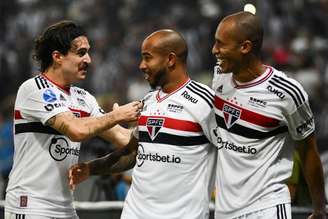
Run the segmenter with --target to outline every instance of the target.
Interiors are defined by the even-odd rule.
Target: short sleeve
[[[315,126],[314,121],[313,114],[309,105],[308,101],[306,101],[300,106],[296,109],[296,111],[288,115],[287,116],[288,126],[289,132],[291,136],[294,140],[303,140],[315,130]]]
[[[56,115],[63,112],[69,111],[68,107],[64,101],[60,100],[59,95],[60,97],[60,93],[55,87],[51,87],[46,89],[40,89],[29,92],[22,87],[18,93],[16,103],[17,107],[25,118],[30,118],[33,120],[39,121],[45,124],[47,120]]]

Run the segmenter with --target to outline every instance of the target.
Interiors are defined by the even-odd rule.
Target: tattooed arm
[[[128,145],[122,148],[118,149],[111,153],[103,157],[90,161],[73,165],[69,170],[69,185],[71,189],[74,189],[76,185],[80,183],[88,178],[92,175],[103,175],[112,173],[121,172],[125,170],[130,169],[135,165],[136,161],[136,157],[137,149],[138,145],[137,140],[132,134]]]
[[[128,104],[118,107],[114,110],[99,117],[78,118],[74,116],[73,112],[64,112],[54,116],[47,121],[46,125],[50,126],[68,137],[73,141],[81,141],[97,135],[121,122],[128,122],[137,120],[142,105],[139,101],[135,101]]]

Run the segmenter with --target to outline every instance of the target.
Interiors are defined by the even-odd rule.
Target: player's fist
[[[141,111],[143,107],[143,103],[139,101],[133,101],[133,102],[120,106],[117,105],[119,104],[114,104],[112,113],[114,114],[114,118],[118,120],[118,122],[130,122],[135,121],[139,118],[140,114]]]
[[[90,169],[88,164],[86,163],[80,163],[75,165],[74,165],[69,169],[68,174],[69,182],[69,186],[71,190],[74,190],[76,186],[77,185],[88,178],[90,175]]]

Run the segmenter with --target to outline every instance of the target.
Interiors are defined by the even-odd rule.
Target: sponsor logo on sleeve
[[[180,95],[182,96],[189,101],[195,104],[198,102],[198,99],[197,99],[193,97],[186,91],[185,91]]]
[[[56,95],[51,89],[46,89],[43,94],[43,97],[44,101],[49,102],[50,102],[50,103],[55,101],[57,100]]]
[[[50,103],[44,106],[44,108],[48,111],[50,112],[51,111],[55,108],[65,107],[65,104],[63,103],[54,103],[52,104]]]
[[[305,133],[306,131],[310,130],[313,126],[314,120],[312,116],[311,118],[307,120],[296,128],[297,133],[301,135]]]
[[[284,99],[285,95],[283,92],[275,88],[270,85],[268,85],[267,88],[267,90],[279,97],[280,99]]]

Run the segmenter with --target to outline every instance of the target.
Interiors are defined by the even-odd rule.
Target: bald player
[[[313,115],[310,108],[308,95],[298,82],[272,67],[262,63],[260,56],[263,34],[263,30],[259,20],[256,16],[248,12],[240,12],[226,17],[219,23],[215,35],[215,41],[212,52],[217,59],[216,71],[214,72],[213,87],[216,93],[215,98],[215,113],[216,127],[213,131],[213,140],[219,149],[218,153],[217,172],[216,218],[282,219],[291,218],[290,195],[285,182],[291,174],[292,168],[292,157],[295,141],[300,155],[305,176],[312,195],[313,213],[309,218],[326,218],[325,213],[324,183],[322,166],[317,149]]]
[[[216,148],[211,145],[206,136],[209,134],[207,120],[213,108],[214,92],[206,86],[190,79],[187,73],[186,64],[188,51],[186,43],[180,34],[172,30],[159,30],[148,36],[143,42],[141,50],[142,59],[139,67],[152,88],[158,89],[147,94],[143,99],[144,107],[138,122],[137,129],[128,146],[102,158],[77,165],[72,167],[70,173],[71,184],[73,187],[91,175],[106,174],[133,167],[135,165],[132,178],[132,184],[125,201],[121,218],[126,219],[204,219],[209,217],[209,205],[211,186],[215,173]],[[119,162],[115,163],[120,158]]]

